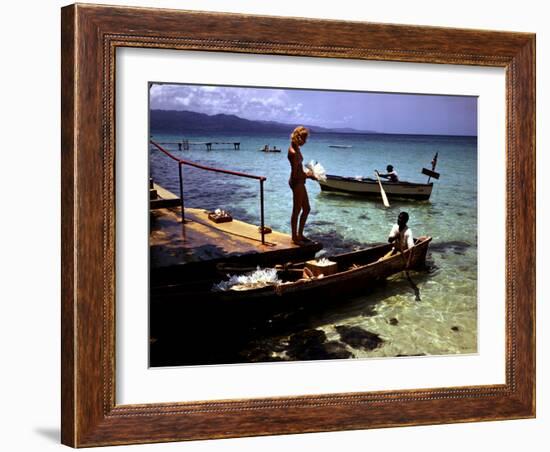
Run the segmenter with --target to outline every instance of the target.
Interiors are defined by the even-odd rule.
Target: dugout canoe
[[[214,284],[228,278],[228,274],[221,276],[226,271],[233,274],[251,269],[233,267],[223,269],[217,280],[213,280],[162,287],[157,287],[151,294],[152,303],[200,306],[208,312],[217,312],[220,316],[226,310],[233,313],[237,309],[244,309],[249,316],[254,312],[288,312],[300,305],[316,304],[328,299],[339,300],[356,295],[364,294],[378,282],[390,276],[403,271],[408,261],[408,269],[422,269],[425,265],[425,261],[431,237],[418,237],[413,248],[381,260],[391,249],[393,245],[385,244],[362,250],[327,257],[337,264],[337,271],[332,275],[320,277],[304,278],[303,272],[306,262],[292,263],[276,267],[278,279],[283,283],[260,288],[245,290],[214,290]]]
[[[380,197],[380,190],[377,180],[370,178],[363,178],[345,177],[333,175],[327,175],[325,181],[318,181],[322,191],[329,192],[342,193],[367,197]],[[382,181],[382,185],[387,196],[391,199],[399,198],[413,200],[428,200],[431,195],[433,187],[433,183],[417,183],[402,181],[396,182]]]

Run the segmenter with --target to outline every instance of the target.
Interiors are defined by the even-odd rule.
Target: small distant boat
[[[273,152],[280,153],[281,151],[281,149],[274,146],[271,148],[270,149],[268,145],[266,145],[262,148],[258,150],[264,152]]]
[[[363,178],[345,177],[333,175],[326,175],[326,181],[319,180],[320,187],[322,191],[331,192],[337,192],[369,197],[380,197],[380,188],[376,179],[368,178]],[[428,200],[432,194],[433,183],[416,183],[403,181],[395,182],[383,181],[382,185],[388,198],[397,198],[417,200]]]
[[[352,148],[352,145],[339,145],[335,144],[333,145],[328,145],[328,147],[332,148],[336,148],[347,149]]]

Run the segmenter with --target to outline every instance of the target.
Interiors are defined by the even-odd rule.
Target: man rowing
[[[397,172],[395,171],[393,166],[392,165],[388,165],[386,169],[387,169],[387,173],[383,174],[379,174],[378,170],[374,170],[378,173],[379,177],[383,178],[388,179],[389,182],[398,182],[399,180]]]

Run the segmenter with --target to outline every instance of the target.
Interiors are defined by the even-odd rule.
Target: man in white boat
[[[399,252],[403,252],[413,247],[414,245],[413,235],[411,229],[407,225],[409,218],[408,213],[403,211],[399,213],[397,220],[397,224],[394,224],[391,230],[387,242],[396,244],[392,248],[382,259],[387,258]]]
[[[389,182],[398,182],[399,180],[397,172],[395,171],[393,166],[391,165],[387,165],[387,173],[383,174],[381,174],[376,170],[374,170],[378,173],[379,177],[386,178],[384,179],[388,179]]]

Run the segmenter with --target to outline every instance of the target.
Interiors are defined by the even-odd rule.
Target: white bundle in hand
[[[306,166],[306,168],[310,170],[315,178],[316,179],[322,181],[326,181],[326,171],[322,165],[318,162],[316,162],[312,160]]]

